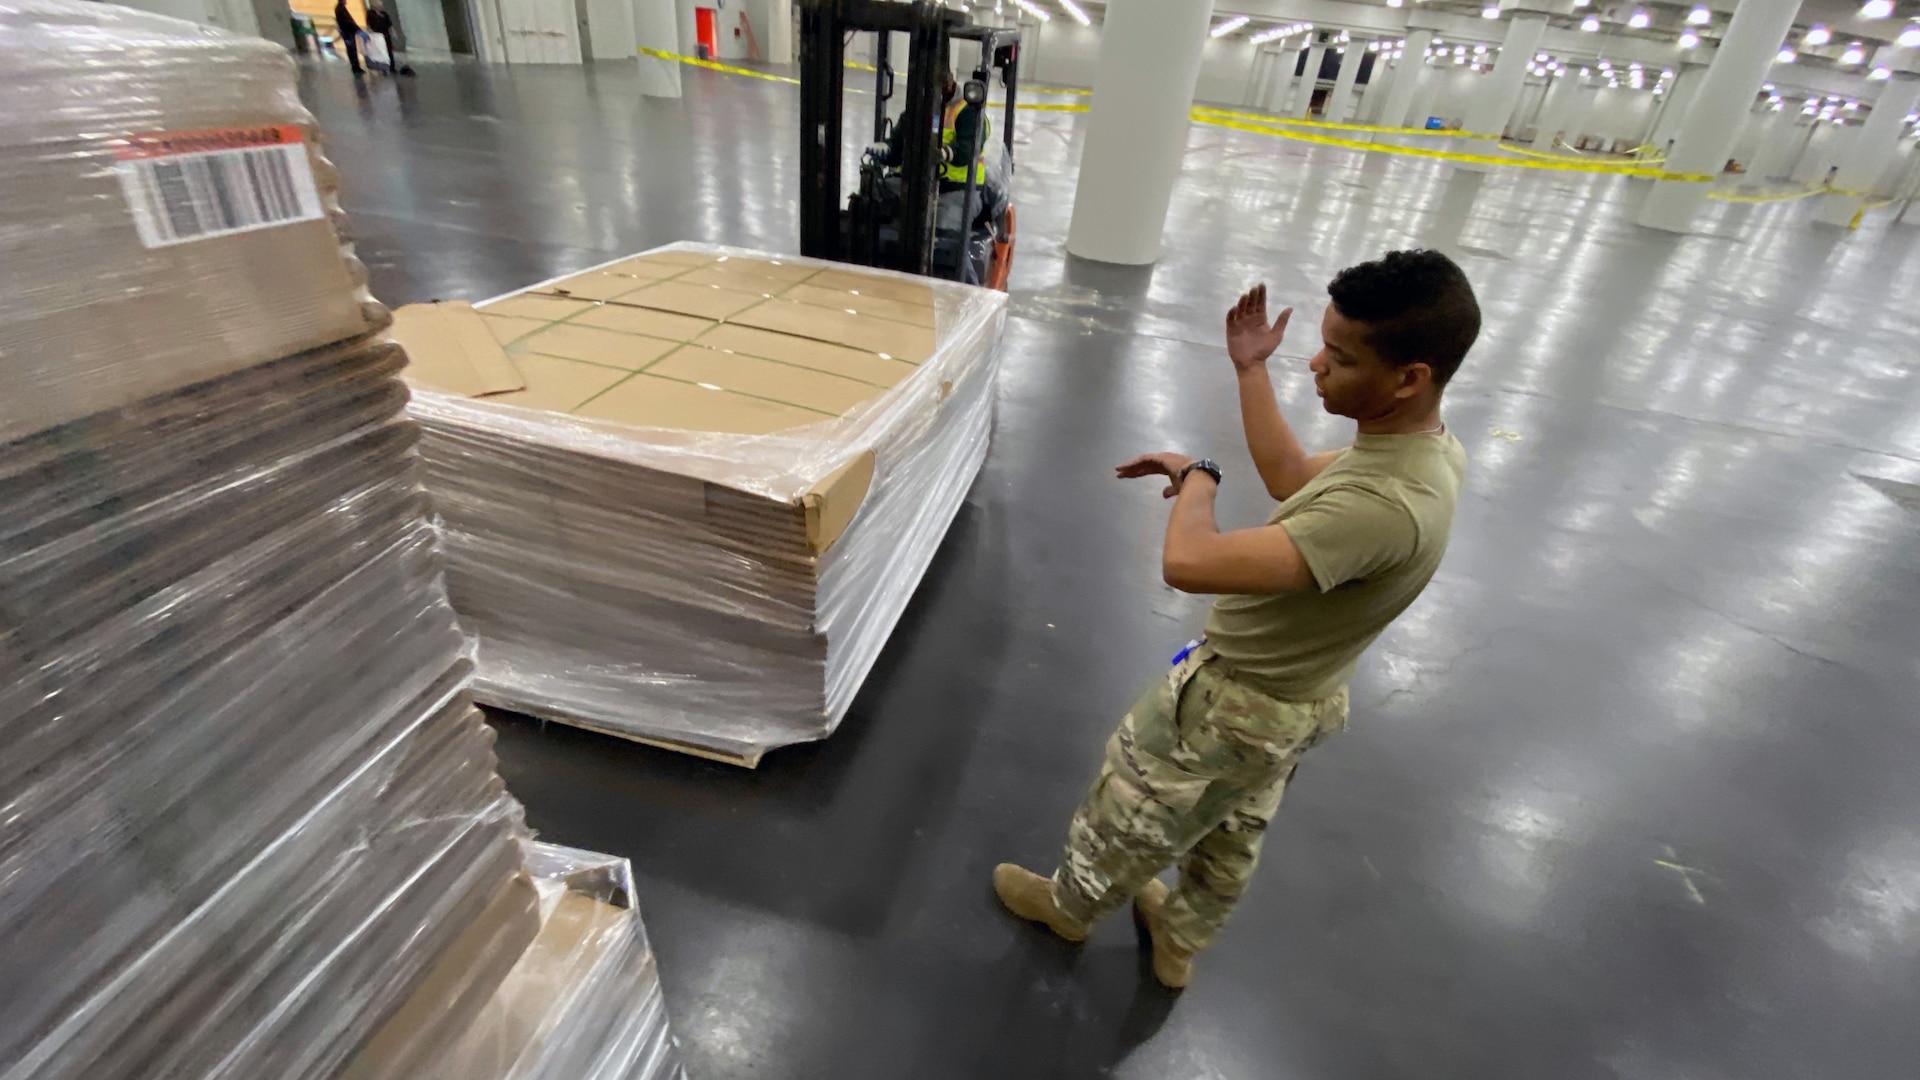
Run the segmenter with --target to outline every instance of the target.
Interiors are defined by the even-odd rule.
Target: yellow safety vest
[[[942,143],[947,150],[949,161],[943,167],[941,175],[943,180],[965,185],[968,178],[966,163],[951,160],[956,133],[955,125],[960,112],[967,104],[963,101],[955,101],[947,106],[944,115]],[[984,186],[986,182],[986,173],[984,161],[984,149],[990,136],[990,120],[983,105],[980,110],[980,125],[975,147],[976,155],[973,164],[975,186]]]

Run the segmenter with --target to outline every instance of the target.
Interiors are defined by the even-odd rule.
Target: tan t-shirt
[[[1363,435],[1312,480],[1278,506],[1268,523],[1284,526],[1314,576],[1315,588],[1274,595],[1228,595],[1218,599],[1206,625],[1206,642],[1235,672],[1284,700],[1307,702],[1331,696],[1347,682],[1362,651],[1417,597],[1433,575],[1443,555],[1466,466],[1465,450],[1449,431],[1435,434]]]

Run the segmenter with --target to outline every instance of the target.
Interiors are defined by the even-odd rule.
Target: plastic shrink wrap
[[[461,995],[477,1011],[538,931],[537,894],[522,865],[520,812],[495,773],[491,734],[470,702],[470,664],[444,595],[396,346],[377,336],[388,316],[360,287],[364,272],[335,234],[335,180],[295,94],[293,64],[279,47],[105,4],[0,1],[0,356],[0,912],[0,1078],[315,1078],[335,1076],[456,946],[494,954],[492,981],[471,979]]]
[[[685,1080],[677,1050],[670,1034],[655,961],[636,910],[627,860],[547,844],[528,843],[525,860],[537,898],[537,936],[502,978],[489,976],[498,988],[473,1010],[450,1023],[447,988],[472,982],[469,972],[488,961],[482,954],[462,955],[458,949],[375,1038],[343,1080],[361,1080],[376,1075],[406,1076],[412,1080]]]
[[[449,556],[449,590],[464,629],[478,636],[476,694],[484,703],[750,765],[768,748],[828,736],[846,711],[938,547],[987,453],[1004,295],[954,283],[817,261],[683,242],[479,303],[403,307],[394,330],[412,356],[413,412],[427,427],[422,446]]]

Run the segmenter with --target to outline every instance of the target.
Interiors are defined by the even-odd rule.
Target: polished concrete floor
[[[1908,1078],[1920,1065],[1920,229],[1876,211],[1856,234],[1816,228],[1809,203],[1714,204],[1686,238],[1631,226],[1644,181],[1545,171],[1456,174],[1446,164],[1322,149],[1224,129],[1195,128],[1159,266],[1138,273],[1074,262],[1063,250],[1082,117],[1023,114],[1017,197],[1022,223],[993,454],[889,647],[837,736],[742,771],[503,716],[502,769],[546,838],[631,856],[674,1018],[696,1078],[1001,1078]],[[1347,429],[1318,413],[1304,370],[1326,278],[1342,265],[1406,245],[1438,246],[1459,256],[1482,297],[1487,331],[1449,394],[1447,418],[1474,458],[1450,553],[1434,586],[1363,662],[1351,731],[1310,754],[1276,822],[1257,885],[1184,996],[1156,989],[1122,920],[1074,950],[1004,917],[986,885],[995,861],[1048,865],[1117,712],[1200,622],[1204,604],[1158,583],[1159,488],[1112,480],[1111,465],[1138,451],[1211,453],[1225,465],[1224,517],[1249,524],[1267,509],[1241,442],[1218,325],[1231,296],[1257,279],[1306,311],[1279,382],[1284,404],[1314,444],[1336,445]],[[388,302],[479,297],[657,243],[687,238],[796,249],[794,88],[689,70],[684,101],[642,101],[624,64],[593,71],[434,69],[358,92],[337,67],[303,74],[305,94],[326,127],[376,289]]]

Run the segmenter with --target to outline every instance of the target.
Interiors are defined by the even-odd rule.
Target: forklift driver
[[[968,184],[968,162],[972,166],[975,191],[971,227],[974,280],[984,271],[986,247],[1002,220],[1007,202],[1006,178],[1000,170],[988,168],[983,152],[991,136],[991,127],[984,103],[966,102],[951,71],[941,73],[941,135],[943,157],[938,186],[941,204],[940,217],[943,229],[955,228],[963,212],[959,206]],[[903,125],[895,123],[887,136],[881,163],[896,171],[904,161]]]
[[[966,160],[970,157],[974,164],[976,186],[985,188],[988,178],[982,154],[991,130],[984,106],[967,103],[958,94],[958,86],[951,72],[943,72],[941,85],[943,109],[942,140],[946,161],[941,170],[939,190],[943,193],[965,189],[967,179]],[[884,165],[897,169],[904,160],[903,142],[904,128],[895,123],[887,135]]]

